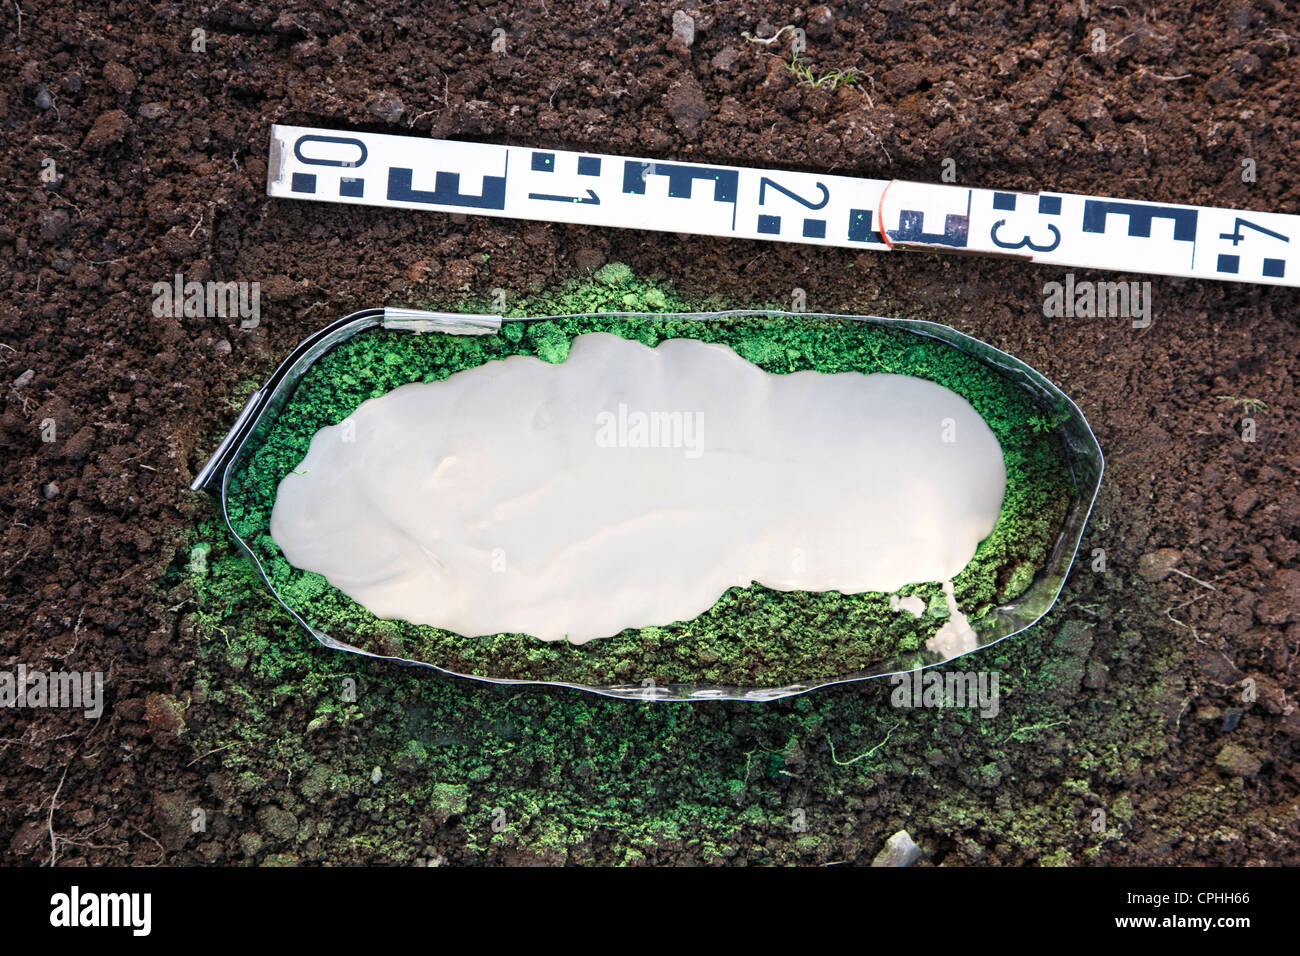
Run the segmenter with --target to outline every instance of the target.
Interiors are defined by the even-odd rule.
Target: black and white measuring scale
[[[657,160],[535,148],[275,125],[271,135],[267,192],[274,197],[843,247],[874,250],[915,249],[1013,256],[1042,264],[1300,287],[1300,216],[1126,200],[1056,192],[1023,193],[945,185]]]

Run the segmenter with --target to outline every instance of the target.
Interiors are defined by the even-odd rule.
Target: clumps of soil
[[[834,5],[832,17],[770,3],[692,8],[694,44],[672,51],[670,9],[596,2],[578,32],[553,4],[515,12],[455,1],[428,18],[390,2],[347,14],[321,6],[74,4],[58,1],[5,19],[6,130],[10,208],[0,226],[5,516],[0,532],[6,660],[105,671],[108,713],[97,724],[67,710],[0,711],[0,854],[7,865],[220,864],[424,862],[868,863],[888,835],[906,827],[934,863],[1297,864],[1299,860],[1300,610],[1286,599],[1300,561],[1295,386],[1298,290],[1155,278],[1154,327],[1138,335],[1121,322],[1044,320],[1041,288],[1062,270],[987,258],[890,254],[272,200],[265,197],[266,129],[278,122],[933,182],[951,156],[961,183],[1293,212],[1300,208],[1299,9],[1279,2],[1145,9],[1080,2]],[[1107,476],[1075,570],[1049,619],[977,658],[1002,674],[1002,708],[994,721],[947,710],[897,711],[884,680],[763,706],[632,707],[575,693],[499,692],[327,651],[293,628],[213,517],[211,498],[183,491],[249,392],[297,341],[353,307],[532,292],[614,261],[746,304],[786,305],[797,285],[813,309],[935,318],[1024,358],[1080,402],[1107,453]],[[227,317],[154,318],[149,289],[180,271],[189,279],[261,281],[265,316],[254,331]],[[751,45],[792,21],[808,31],[806,59],[818,72],[861,70],[859,86],[813,89],[789,71],[789,44]],[[667,95],[691,74],[713,111],[689,137],[675,123]],[[1215,592],[1174,573],[1150,583],[1135,571],[1140,556],[1168,548]],[[1241,413],[1220,395],[1266,399],[1256,443],[1241,441]],[[206,574],[187,569],[198,532],[213,544]],[[600,309],[586,292],[534,312]],[[291,812],[300,828],[289,836],[269,806]],[[1233,741],[1262,759],[1259,771],[1229,750]],[[209,810],[208,831],[192,831],[193,809]],[[57,420],[58,441],[41,441],[44,419]],[[1095,808],[1109,812],[1104,834],[1089,825]],[[791,828],[791,808],[806,810],[806,832]],[[1243,157],[1257,161],[1258,179],[1241,178]],[[496,28],[508,31],[506,53],[491,48]],[[206,30],[206,52],[191,49],[193,29]]]
[[[631,630],[578,647],[515,633],[469,638],[442,629],[379,619],[314,573],[291,567],[269,534],[268,521],[280,480],[300,463],[316,430],[342,420],[363,402],[411,381],[438,381],[456,372],[513,355],[535,355],[549,362],[562,362],[575,335],[601,330],[652,345],[677,336],[722,343],[769,372],[890,372],[934,380],[964,396],[989,424],[1002,445],[1008,485],[999,521],[967,567],[954,579],[957,602],[975,627],[993,608],[1022,594],[1045,562],[1061,526],[1073,490],[1055,438],[1052,414],[995,370],[945,344],[904,331],[850,321],[773,317],[707,321],[627,319],[595,316],[504,325],[497,335],[465,337],[373,330],[343,342],[316,363],[245,468],[231,477],[228,507],[234,529],[252,546],[279,594],[307,620],[334,637],[378,653],[429,662],[454,672],[499,678],[563,681],[593,685],[640,683],[774,686],[831,679],[865,671],[919,651],[949,614],[938,582],[908,586],[902,593],[920,597],[927,609],[920,617],[891,609],[887,593],[779,592],[756,584],[728,589],[710,610],[691,620]],[[594,295],[606,308],[669,304],[669,293],[633,279],[624,267],[614,265],[568,293],[584,302]]]

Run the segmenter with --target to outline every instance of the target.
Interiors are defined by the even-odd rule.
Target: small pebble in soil
[[[35,93],[34,102],[36,108],[42,111],[47,111],[53,107],[53,100],[49,91],[45,84],[39,84],[36,89]]]
[[[59,486],[53,482],[45,484],[42,488],[42,494],[46,499],[51,500],[57,498],[60,492]]]
[[[1243,715],[1244,709],[1240,707],[1230,707],[1223,713],[1223,721],[1221,729],[1221,733],[1228,733],[1235,729],[1239,725]]]
[[[1137,573],[1143,580],[1154,583],[1162,580],[1170,575],[1175,567],[1181,559],[1181,552],[1174,548],[1163,548],[1156,551],[1144,554],[1137,561]]]
[[[1235,516],[1239,518],[1244,518],[1254,509],[1259,500],[1259,494],[1254,488],[1248,488],[1235,497],[1232,503],[1232,510]]]
[[[376,766],[372,771],[370,779],[371,779],[372,784],[377,784],[381,782],[383,775],[381,769]]]
[[[1260,771],[1262,764],[1259,758],[1243,747],[1235,743],[1227,743],[1220,751],[1215,760],[1215,766],[1222,774],[1246,778],[1254,777]]]
[[[66,209],[55,209],[41,214],[39,222],[40,233],[43,240],[50,242],[56,242],[65,237],[70,227],[70,217]]]
[[[830,36],[834,22],[834,13],[828,6],[820,5],[812,8],[808,14],[806,31],[808,36],[820,39]]]
[[[672,19],[672,30],[674,38],[680,40],[685,47],[689,48],[693,46],[695,39],[695,26],[694,19],[684,11],[679,9],[674,12]]]
[[[213,348],[216,353],[223,356],[231,353],[232,349],[231,343],[224,339],[223,339],[216,342]]]
[[[379,119],[389,123],[395,123],[399,121],[406,111],[403,101],[399,97],[386,94],[381,94],[369,104],[370,112]]]
[[[1279,569],[1267,583],[1264,593],[1254,608],[1255,616],[1262,624],[1281,625],[1300,622],[1300,570],[1290,569]]]
[[[137,82],[134,74],[127,66],[115,61],[111,61],[103,68],[103,77],[110,87],[119,94],[127,94],[134,90]]]
[[[122,110],[110,110],[100,115],[83,141],[82,148],[91,151],[99,151],[119,142],[123,139],[128,129],[129,125],[126,115]]]
[[[16,378],[13,382],[13,387],[20,390],[26,387],[33,379],[35,375],[34,369],[27,369]]]
[[[726,47],[713,57],[711,64],[714,69],[724,73],[730,73],[733,69],[740,55],[734,47]]]
[[[871,867],[905,867],[910,866],[920,859],[922,852],[920,848],[913,840],[908,832],[901,829],[888,839],[882,849],[872,861]]]

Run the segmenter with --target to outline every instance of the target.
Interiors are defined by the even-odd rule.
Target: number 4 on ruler
[[[1242,228],[1247,228],[1283,242],[1289,242],[1289,237],[1249,221],[1238,216],[1234,221],[1234,231],[1220,234],[1221,239],[1231,240],[1234,248],[1247,237]],[[1278,258],[1264,258],[1261,273],[1266,277],[1283,278],[1285,270],[1285,260]],[[1222,273],[1238,274],[1240,266],[1240,256],[1233,254],[1220,254],[1218,258],[1217,270]]]

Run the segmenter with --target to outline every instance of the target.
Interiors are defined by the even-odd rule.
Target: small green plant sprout
[[[830,92],[833,92],[841,86],[857,84],[863,74],[855,68],[835,69],[821,75],[817,76],[806,60],[795,54],[787,67],[801,82],[812,88],[817,88],[827,84]]]
[[[1026,422],[1035,434],[1044,434],[1052,432],[1060,428],[1069,417],[1068,409],[1059,404],[1049,412],[1045,410],[1038,414],[1027,417]]]
[[[1242,397],[1227,395],[1219,395],[1215,397],[1220,401],[1228,402],[1235,407],[1240,407],[1245,413],[1250,414],[1262,410],[1266,410],[1268,406],[1263,400],[1249,397]]]
[[[1295,39],[1299,39],[1287,33],[1281,29],[1276,27],[1264,31],[1265,36],[1275,36],[1275,38],[1267,41],[1269,46],[1274,46],[1281,45],[1284,49],[1284,56],[1289,56],[1291,51],[1290,40]]]
[[[785,25],[772,36],[767,38],[755,37],[747,32],[741,34],[742,38],[749,42],[770,47],[789,31],[792,35],[791,58],[786,65],[787,70],[797,77],[799,82],[812,88],[827,87],[831,93],[841,86],[858,84],[866,74],[855,68],[837,69],[818,75],[804,55],[806,44],[803,31],[793,25]]]

